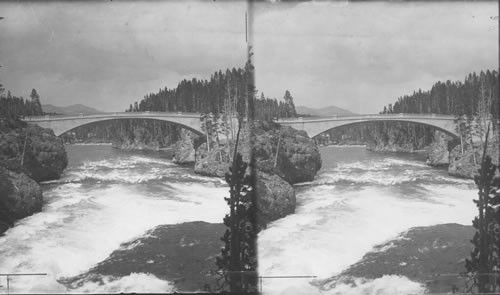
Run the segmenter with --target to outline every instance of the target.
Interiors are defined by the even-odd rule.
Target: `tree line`
[[[251,64],[248,63],[244,68],[232,69],[228,69],[224,72],[219,70],[212,74],[209,80],[199,80],[195,78],[188,80],[184,79],[174,88],[170,89],[166,87],[155,93],[149,93],[141,100],[131,104],[126,111],[131,112],[157,111],[162,112],[188,112],[211,113],[218,117],[222,114],[242,114],[253,113],[248,116],[258,120],[271,120],[275,118],[297,117],[292,95],[286,90],[282,101],[265,97],[262,92],[260,98],[256,98],[255,89],[247,89],[251,78]]]
[[[213,73],[208,80],[198,79],[185,79],[179,82],[177,86],[173,88],[164,87],[155,92],[146,94],[144,98],[129,105],[125,112],[143,112],[147,111],[162,112],[194,112],[201,113],[202,125],[209,145],[219,140],[218,136],[223,134],[228,138],[234,138],[235,130],[235,125],[232,119],[240,115],[259,120],[270,120],[297,116],[292,96],[287,89],[282,100],[273,99],[265,97],[263,93],[257,99],[255,87],[251,84],[253,66],[249,62],[242,68],[228,69],[224,72],[220,70]],[[173,142],[179,139],[181,127],[172,123],[147,120],[135,120],[131,122],[103,122],[92,125],[79,127],[70,136],[79,140],[88,140],[92,138],[99,138],[105,141],[121,141],[130,140],[137,136],[137,129],[141,130],[146,144],[153,142],[162,145]]]
[[[0,117],[10,119],[18,119],[25,116],[39,116],[44,114],[41,105],[40,101],[40,97],[35,89],[33,89],[30,95],[30,99],[24,99],[23,97],[13,96],[9,90],[5,95],[3,87],[0,91]]]
[[[384,114],[403,113],[428,113],[454,115],[457,123],[457,133],[461,135],[463,144],[470,144],[472,137],[476,136],[483,139],[488,123],[492,124],[492,134],[498,134],[500,130],[498,124],[500,117],[499,84],[498,72],[487,70],[478,74],[474,72],[467,75],[463,81],[455,81],[437,82],[427,91],[418,90],[409,95],[400,96],[393,104],[386,105],[380,113]],[[338,130],[333,130],[320,137],[320,141],[346,142],[346,141],[362,142],[380,146],[397,145],[404,145],[409,149],[421,149],[432,142],[434,128],[411,123],[392,123],[376,122],[367,124],[348,126]],[[496,140],[493,136],[492,140]]]
[[[486,72],[482,71],[478,75],[474,72],[469,74],[465,77],[464,82],[459,81],[451,82],[450,80],[435,83],[429,91],[423,91],[420,89],[412,94],[399,97],[395,103],[384,107],[383,113],[430,113],[441,114],[474,116],[482,112],[489,113],[496,118],[499,118],[498,91],[499,87],[498,72],[487,70]]]

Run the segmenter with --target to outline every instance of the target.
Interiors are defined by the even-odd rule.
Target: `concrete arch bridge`
[[[88,114],[70,115],[50,115],[34,117],[25,117],[23,120],[28,123],[35,124],[44,128],[51,128],[57,137],[75,128],[93,123],[112,120],[135,119],[147,119],[164,121],[177,124],[196,133],[201,135],[204,134],[201,127],[200,117],[200,113],[187,113],[179,112],[175,113],[171,112],[118,112],[114,113],[103,113],[87,115]]]
[[[335,116],[330,117],[314,118],[305,118],[281,119],[274,122],[291,127],[298,130],[303,130],[307,132],[308,136],[312,138],[317,136],[326,131],[344,126],[362,123],[375,122],[409,122],[429,126],[441,131],[455,138],[459,137],[459,135],[455,129],[455,117],[451,115],[423,114],[374,114],[370,115]]]
[[[408,122],[430,126],[435,128],[453,137],[459,137],[455,129],[454,116],[447,115],[425,114],[375,114],[372,115],[335,116],[320,118],[298,118],[277,120],[274,122],[284,125],[289,126],[298,130],[303,130],[307,132],[308,136],[312,138],[331,129],[354,124],[373,122]],[[198,134],[205,134],[201,128],[200,113],[164,112],[117,112],[115,113],[102,113],[89,115],[85,114],[73,115],[50,115],[34,117],[25,117],[23,121],[38,125],[44,128],[51,128],[57,136],[81,126],[97,122],[113,120],[134,119],[147,119],[164,121],[177,124]]]

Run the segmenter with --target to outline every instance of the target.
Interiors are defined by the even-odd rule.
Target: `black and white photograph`
[[[291,160],[302,159],[304,164],[294,163],[304,178],[292,179],[281,177],[294,187],[295,201],[287,216],[274,221],[258,237],[258,258],[263,294],[418,294],[462,292],[499,292],[497,249],[499,218],[496,212],[499,183],[482,176],[483,198],[489,188],[498,190],[483,205],[483,239],[474,236],[480,230],[478,221],[471,221],[481,213],[473,200],[478,198],[479,187],[473,181],[481,166],[484,147],[494,166],[499,164],[498,31],[498,2],[318,2],[254,4],[253,42],[257,98],[275,98],[295,107],[290,114],[269,115],[282,125],[282,140],[286,143],[285,130],[305,130],[316,146],[281,147]],[[498,166],[482,167],[499,177]]]
[[[499,39],[498,2],[489,1],[112,1],[0,1],[0,294],[186,293],[335,295],[500,294],[500,156]]]

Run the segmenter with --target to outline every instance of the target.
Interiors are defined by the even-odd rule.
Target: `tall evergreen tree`
[[[31,109],[31,113],[30,115],[34,116],[41,115],[43,114],[42,107],[41,108],[40,98],[36,90],[34,89],[33,88],[30,95],[31,101],[31,105],[32,103]]]
[[[256,197],[253,187],[254,183],[253,178],[253,173],[247,171],[248,165],[244,162],[240,153],[236,153],[230,172],[226,174],[226,181],[230,187],[230,197],[225,199],[230,209],[230,213],[225,216],[224,224],[228,227],[222,239],[225,245],[221,250],[221,254],[217,259],[217,265],[223,276],[222,288],[228,287],[231,293],[240,293],[255,292],[257,288],[257,254],[256,241],[257,237],[256,216]]]
[[[286,117],[297,117],[297,114],[295,108],[294,101],[293,103],[293,98],[288,90],[287,89],[284,96],[285,106],[285,111]]]
[[[478,209],[478,216],[474,218],[473,223],[476,233],[471,241],[474,246],[470,258],[466,260],[465,266],[468,274],[472,281],[471,285],[468,292],[475,291],[482,293],[496,293],[500,291],[500,189],[500,179],[495,177],[495,172],[500,168],[493,164],[490,156],[486,155],[487,141],[489,131],[488,127],[481,165],[478,175],[473,179],[478,187],[478,199],[474,201]]]

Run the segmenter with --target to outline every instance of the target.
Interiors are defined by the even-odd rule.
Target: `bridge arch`
[[[54,116],[29,117],[24,119],[25,122],[37,125],[44,128],[49,128],[53,130],[56,136],[59,136],[78,127],[87,125],[99,122],[119,120],[137,119],[156,120],[172,123],[194,132],[199,135],[203,135],[203,131],[201,130],[200,115],[195,113],[176,113],[154,112],[132,112],[128,113],[106,113],[102,114],[88,115]]]
[[[302,130],[306,131],[309,137],[313,138],[325,132],[337,128],[357,124],[376,122],[406,122],[429,126],[441,131],[454,138],[460,137],[455,130],[454,117],[445,115],[423,114],[379,114],[375,115],[341,116],[325,118],[301,118],[289,120],[279,120],[275,122],[292,127],[298,130]]]

